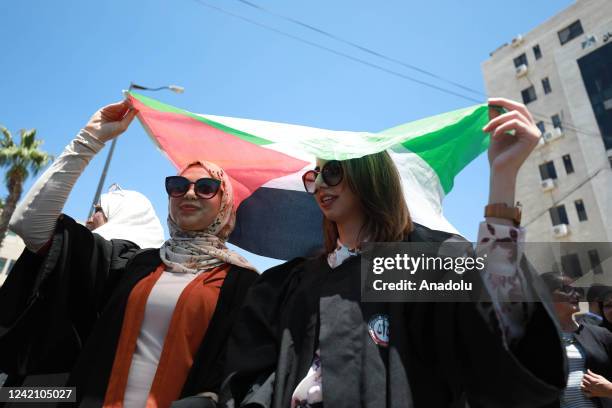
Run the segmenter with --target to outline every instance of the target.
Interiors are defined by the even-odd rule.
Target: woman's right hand
[[[105,106],[96,112],[91,118],[84,129],[101,142],[105,142],[118,136],[126,130],[136,115],[137,111],[130,105],[127,100]]]

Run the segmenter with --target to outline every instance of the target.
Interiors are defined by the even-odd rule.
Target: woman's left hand
[[[612,397],[612,383],[602,376],[594,373],[590,370],[588,370],[583,377],[581,384],[581,389],[585,394],[588,398],[597,397]]]

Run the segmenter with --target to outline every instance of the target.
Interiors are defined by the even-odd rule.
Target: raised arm
[[[104,106],[94,114],[86,125],[70,143],[53,163],[39,178],[16,209],[10,221],[10,229],[21,237],[29,250],[37,252],[50,240],[57,219],[61,212],[69,194],[80,175],[94,155],[103,148],[105,142],[116,137],[125,131],[137,113],[126,101]]]
[[[490,121],[483,130],[491,134],[491,142],[488,152],[490,166],[489,215],[480,226],[477,251],[480,256],[487,254],[489,261],[488,269],[483,278],[493,302],[494,310],[499,322],[504,342],[508,345],[521,339],[533,310],[533,304],[510,302],[510,298],[518,293],[523,293],[524,299],[528,298],[525,278],[518,262],[522,254],[518,253],[511,260],[504,255],[509,246],[514,246],[518,251],[522,250],[525,231],[512,221],[512,214],[515,204],[515,192],[517,175],[521,166],[535,147],[541,134],[531,114],[524,105],[507,99],[493,98],[488,100],[490,106],[503,107],[507,113],[501,113],[491,107]],[[500,247],[500,243],[506,247]]]

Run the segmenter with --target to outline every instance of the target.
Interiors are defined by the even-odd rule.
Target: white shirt
[[[145,407],[148,395],[157,370],[164,343],[176,304],[181,294],[187,285],[199,275],[188,273],[178,273],[163,271],[150,293],[146,303],[144,317],[137,341],[130,368],[124,398],[124,408],[141,408]]]

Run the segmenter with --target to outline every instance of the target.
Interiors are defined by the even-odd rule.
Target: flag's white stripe
[[[455,227],[445,218],[443,214],[442,201],[445,195],[436,173],[424,160],[417,155],[407,150],[401,146],[397,146],[393,150],[389,152],[399,171],[401,176],[404,195],[413,221],[433,229],[454,233],[459,233]]]
[[[301,178],[303,173],[314,168],[315,164],[312,162],[299,171],[282,177],[271,180],[263,185],[262,187],[282,189],[288,190],[305,192],[304,186]]]
[[[289,149],[303,152],[314,157],[319,157],[330,160],[334,159],[341,160],[360,157],[384,150],[407,139],[406,135],[385,135],[367,132],[337,131],[298,125],[239,118],[200,114],[200,116],[227,126],[270,141],[281,146],[285,146]]]
[[[299,125],[248,119],[200,114],[204,118],[217,122],[234,129],[277,143],[291,145],[314,156],[329,159],[345,160],[379,152],[412,139],[417,138],[446,127],[458,121],[478,109],[480,105],[474,106],[422,119],[405,124],[380,132],[337,131]]]

